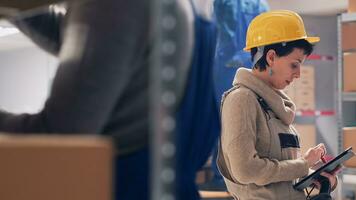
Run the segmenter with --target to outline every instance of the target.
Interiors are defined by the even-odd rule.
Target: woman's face
[[[304,55],[304,50],[302,49],[294,48],[294,49],[289,55],[280,57],[276,55],[274,51],[272,50],[267,53],[267,62],[269,62],[269,65],[273,71],[272,76],[269,76],[269,81],[274,88],[279,90],[283,89],[287,86],[294,81],[295,78],[299,78],[300,76],[300,68],[306,57],[306,55]],[[269,70],[268,67],[267,70]]]

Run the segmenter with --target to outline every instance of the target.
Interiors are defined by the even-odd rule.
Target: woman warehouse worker
[[[223,95],[221,110],[222,130],[221,141],[217,163],[220,171],[223,176],[229,192],[238,200],[257,200],[261,199],[276,200],[302,200],[306,199],[304,192],[293,189],[293,184],[299,178],[306,176],[311,168],[318,162],[322,155],[326,153],[325,146],[321,144],[309,149],[304,155],[300,154],[299,136],[292,124],[294,120],[296,107],[289,97],[281,91],[296,79],[300,77],[300,68],[305,59],[313,51],[313,44],[319,41],[319,37],[308,37],[301,17],[295,12],[284,10],[264,12],[253,19],[247,30],[246,46],[244,50],[251,52],[253,64],[252,70],[241,68],[237,71],[233,83],[233,87]],[[324,173],[323,175],[329,178],[332,188],[336,187],[336,176]]]

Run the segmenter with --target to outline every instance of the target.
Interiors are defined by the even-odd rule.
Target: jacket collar
[[[294,121],[295,115],[296,106],[286,94],[282,91],[274,89],[268,85],[263,81],[254,75],[253,75],[251,70],[246,68],[239,68],[236,73],[233,83],[234,86],[243,86],[250,89],[265,100],[274,113],[284,124],[289,125]]]

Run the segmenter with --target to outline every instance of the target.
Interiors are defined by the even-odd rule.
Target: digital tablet
[[[333,159],[326,163],[318,169],[309,175],[303,178],[298,182],[293,185],[294,189],[301,190],[309,186],[313,183],[313,179],[317,177],[320,173],[325,172],[331,173],[332,172],[344,162],[348,160],[356,154],[352,151],[352,147],[350,147]]]

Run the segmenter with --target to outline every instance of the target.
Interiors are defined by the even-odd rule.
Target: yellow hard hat
[[[254,18],[251,22],[247,30],[246,43],[245,51],[250,51],[252,48],[276,43],[294,41],[294,40],[305,39],[310,43],[314,43],[319,42],[320,38],[318,37],[309,37],[307,36],[302,18],[296,13],[292,11],[286,10],[276,10],[263,13]]]

